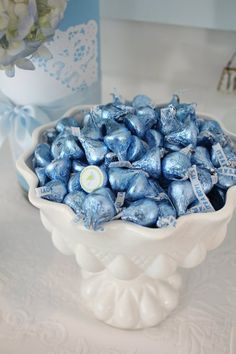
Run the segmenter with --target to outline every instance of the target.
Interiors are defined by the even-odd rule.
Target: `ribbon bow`
[[[31,142],[31,134],[34,129],[41,124],[49,123],[50,119],[49,117],[39,106],[28,105],[22,106],[16,105],[8,98],[1,93],[0,94],[0,148],[7,136],[11,135],[15,142],[22,150],[29,147]]]
[[[7,137],[11,137],[15,147],[13,153],[15,158],[19,157],[20,153],[29,147],[31,143],[31,132],[38,126],[60,118],[61,118],[69,108],[83,104],[88,101],[93,102],[97,96],[98,88],[96,84],[93,84],[89,89],[82,92],[76,92],[63,98],[42,106],[34,105],[17,105],[13,102],[0,91],[0,148]]]

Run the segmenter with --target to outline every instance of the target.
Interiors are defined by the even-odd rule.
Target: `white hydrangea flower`
[[[23,41],[14,41],[8,46],[10,47],[3,49],[5,48],[0,47],[0,65],[6,66],[10,65],[13,59],[25,50],[25,42]]]
[[[0,31],[5,31],[7,28],[9,21],[9,17],[6,13],[2,12],[0,12]]]
[[[58,25],[64,14],[68,0],[0,0],[0,69],[5,69],[10,76],[14,73],[14,65],[27,69],[32,70],[32,66],[29,62],[30,59],[24,59],[37,52],[41,45],[53,36]]]

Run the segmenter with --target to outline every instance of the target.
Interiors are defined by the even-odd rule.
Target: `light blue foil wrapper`
[[[83,121],[85,121],[82,129],[81,130],[82,135],[88,138],[95,140],[103,140],[103,137],[101,129],[96,123],[92,113],[89,113],[86,120]]]
[[[39,182],[39,186],[43,186],[47,183],[48,179],[45,172],[45,167],[36,167],[35,170],[35,172],[38,178]]]
[[[62,181],[58,180],[53,180],[49,182],[42,188],[46,189],[45,188],[49,190],[48,194],[47,195],[43,195],[42,198],[51,201],[55,202],[60,203],[62,202],[64,198],[67,193],[67,189],[65,184]]]
[[[71,174],[70,178],[68,182],[68,189],[69,193],[78,191],[82,190],[82,188],[80,184],[80,173],[82,172],[79,172]]]
[[[66,196],[63,202],[67,205],[75,212],[77,216],[81,216],[83,208],[83,204],[86,197],[86,193],[83,191],[75,191],[73,192],[69,192]]]
[[[235,185],[236,185],[236,168],[223,168],[225,167],[217,169],[218,180],[217,185],[218,187],[226,190],[231,187]]]
[[[157,192],[155,187],[149,182],[149,180],[146,175],[142,172],[140,172],[131,179],[127,189],[126,198],[127,200],[132,201],[133,201],[147,197],[153,197],[157,196]]]
[[[147,131],[145,135],[145,139],[148,144],[150,148],[156,147],[160,147],[163,146],[163,136],[159,131],[152,129],[151,129]]]
[[[141,199],[132,203],[129,207],[123,210],[121,214],[121,219],[127,221],[133,222],[140,225],[144,226],[148,226],[150,227],[155,226],[158,216],[158,210],[157,203],[154,201],[150,199],[144,198],[146,199]]]
[[[169,134],[173,132],[175,132],[181,129],[182,125],[178,120],[176,116],[176,110],[174,106],[172,105],[168,105],[170,106],[161,109],[160,112],[160,117],[158,123],[159,128],[160,132],[164,135]]]
[[[165,141],[170,144],[179,145],[183,147],[187,146],[190,144],[194,147],[196,146],[197,142],[198,128],[197,128],[195,123],[191,121],[189,121],[184,127],[183,129],[176,132],[172,132],[165,136]]]
[[[149,107],[142,107],[144,108],[139,108],[135,114],[130,115],[126,116],[125,121],[125,123],[127,127],[132,133],[140,138],[144,138],[146,131],[150,129],[156,122],[156,117],[154,109],[153,109]]]
[[[134,168],[142,169],[144,171],[148,173],[150,177],[154,177],[157,178],[160,176],[161,172],[161,164],[160,149],[158,148],[152,148],[139,160],[134,162],[133,165]]]
[[[50,146],[47,144],[43,143],[37,145],[35,150],[34,152],[35,162],[37,167],[45,167],[51,162],[53,158],[51,153]]]
[[[147,97],[149,96],[143,95],[138,95],[134,97],[132,101],[132,105],[135,109],[139,110],[138,109],[145,107],[152,107],[152,102],[151,98]]]
[[[79,121],[76,118],[72,117],[65,117],[59,121],[56,126],[56,130],[60,133],[65,131],[67,128],[76,127],[80,127]]]
[[[105,135],[104,141],[108,148],[117,155],[120,160],[126,160],[127,156],[127,151],[131,142],[131,134],[129,130],[122,126],[119,130],[115,130],[114,132],[109,135]]]
[[[193,191],[193,189],[190,181],[186,180],[187,181],[173,181],[169,186],[168,190],[168,194],[177,212],[177,215],[180,216],[185,214],[189,205],[196,199],[196,197]]]
[[[109,181],[113,191],[119,191],[123,192],[126,191],[132,178],[139,173],[139,171],[131,169],[121,168],[116,167],[114,168],[110,168],[108,174],[109,172]]]
[[[58,159],[54,160],[46,167],[45,172],[48,178],[54,180],[59,180],[65,183],[67,183],[69,179],[70,175],[71,163],[70,159],[66,158],[67,159]]]
[[[116,209],[114,203],[111,199],[110,195],[104,195],[104,193],[99,193],[99,190],[94,192],[87,195],[84,201],[83,206],[84,223],[85,227],[89,229],[91,228],[95,230],[101,230],[104,223],[108,222],[112,220],[116,214]]]
[[[148,150],[148,146],[144,141],[140,139],[136,136],[132,135],[130,139],[130,142],[129,147],[127,153],[127,160],[131,162],[133,162],[140,159]]]
[[[89,164],[93,165],[97,165],[103,162],[105,158],[105,156],[108,152],[108,149],[106,145],[101,141],[95,140],[89,138],[83,137],[85,136],[80,136],[80,141],[83,147],[85,152],[86,158]]]
[[[162,163],[162,172],[164,177],[170,180],[188,179],[188,171],[191,166],[191,162],[190,157],[180,152],[173,152],[168,154],[163,158]]]
[[[204,168],[210,171],[214,172],[215,169],[211,161],[210,155],[208,149],[205,147],[201,146],[197,146],[194,151],[192,155],[191,162],[201,168]]]

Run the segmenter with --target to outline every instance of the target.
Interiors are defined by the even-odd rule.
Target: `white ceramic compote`
[[[51,233],[53,243],[58,250],[66,255],[74,255],[81,271],[81,279],[80,289],[84,304],[94,315],[98,319],[112,326],[125,329],[137,329],[149,327],[156,325],[162,321],[178,306],[179,294],[182,284],[181,278],[178,272],[179,267],[188,268],[195,267],[205,259],[207,252],[214,249],[220,245],[226,236],[227,226],[232,217],[236,202],[236,186],[228,190],[226,203],[223,208],[215,212],[186,215],[178,218],[176,227],[153,229],[118,220],[107,223],[104,227],[104,231],[86,230],[82,222],[76,224],[74,212],[66,205],[48,201],[37,197],[35,190],[38,184],[38,180],[32,168],[32,158],[35,147],[42,140],[41,136],[45,129],[55,126],[56,122],[41,127],[34,131],[32,148],[21,157],[17,164],[17,168],[26,180],[29,186],[29,199],[33,205],[39,208],[42,222],[46,229]],[[78,107],[69,111],[66,116],[77,116],[82,120],[83,114],[77,112],[82,109]],[[236,136],[227,132],[235,142]]]

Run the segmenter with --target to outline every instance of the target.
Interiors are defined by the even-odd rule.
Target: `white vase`
[[[11,79],[2,71],[0,71],[0,105],[2,101],[6,102],[6,96],[9,100],[9,116],[9,121],[11,118],[11,128],[9,134],[13,156],[15,160],[19,157],[22,152],[29,147],[29,139],[21,140],[25,138],[23,131],[24,127],[30,135],[34,128],[39,125],[60,118],[71,107],[80,104],[95,104],[100,102],[100,66],[99,43],[99,0],[90,0],[89,3],[85,0],[68,0],[66,11],[58,29],[56,31],[53,39],[45,44],[53,56],[49,59],[43,58],[32,58],[36,70],[29,71],[16,68],[15,76]],[[21,116],[25,106],[35,106],[33,118],[28,119]]]
[[[35,67],[35,71],[27,71],[16,68],[15,78],[8,78],[3,71],[0,71],[0,87],[3,93],[18,105],[34,104],[39,105],[47,104],[59,99],[63,99],[68,96],[78,93],[79,104],[96,103],[100,100],[100,77],[99,34],[99,8],[98,0],[90,0],[89,3],[84,0],[69,0],[67,6],[64,16],[52,40],[46,43],[46,46],[50,51],[53,57],[50,59],[38,58],[33,60]]]

